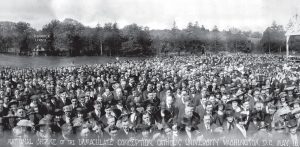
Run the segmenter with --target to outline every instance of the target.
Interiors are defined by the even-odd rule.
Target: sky
[[[71,18],[79,21],[87,26],[94,27],[98,24],[103,25],[108,22],[117,22],[121,28],[129,24],[135,23],[142,26],[147,26],[151,29],[171,29],[175,20],[177,26],[181,29],[186,27],[189,21],[194,23],[197,21],[199,25],[203,25],[210,30],[216,25],[221,30],[227,30],[233,27],[245,30],[258,31],[262,32],[275,21],[279,24],[286,27],[291,17],[297,13],[300,14],[300,0],[0,0],[0,21],[11,21],[15,22],[22,21],[28,22],[33,27],[39,30],[53,19],[57,19],[62,21],[66,18]]]

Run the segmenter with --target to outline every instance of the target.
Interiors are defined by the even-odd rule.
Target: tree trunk
[[[103,44],[101,40],[100,42],[100,51],[101,57],[103,54]]]

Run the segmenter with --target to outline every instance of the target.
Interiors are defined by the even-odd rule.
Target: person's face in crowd
[[[171,96],[171,90],[167,90],[166,92],[166,96]]]
[[[193,115],[193,111],[194,113],[193,107],[186,107],[185,110],[185,115],[188,117],[192,117]]]
[[[298,120],[300,117],[300,113],[296,113],[295,116]]]
[[[11,104],[11,111],[16,112],[17,112],[17,105],[13,104],[12,106]]]
[[[83,113],[79,113],[77,114],[78,118],[83,118],[84,114],[83,116]]]
[[[142,85],[140,84],[137,85],[137,90],[140,91],[142,91]]]
[[[152,97],[152,93],[147,93],[147,99],[152,100],[153,96]]]
[[[70,117],[71,116],[71,112],[69,111],[64,111],[66,117]]]
[[[232,107],[237,107],[238,106],[238,102],[236,101],[232,101]]]
[[[216,103],[216,99],[214,95],[212,95],[209,97],[209,101],[214,103],[215,101]]]
[[[79,100],[81,104],[85,104],[85,98],[81,97]]]
[[[40,133],[44,136],[42,137],[50,137],[52,132],[52,130],[50,126],[48,125],[43,125],[45,126],[40,126],[39,133]]]
[[[81,137],[84,138],[88,138],[89,137],[91,133],[89,129],[87,128],[83,129],[82,129],[80,133]]]
[[[116,95],[118,96],[122,96],[122,90],[118,88],[117,90],[116,88]]]
[[[0,113],[4,107],[4,102],[1,98],[0,101]]]
[[[109,117],[113,117],[112,114],[113,113],[111,109],[110,108],[106,108],[108,109],[105,109],[106,116]]]
[[[259,97],[260,93],[258,90],[256,90],[253,95],[255,96],[253,97]]]
[[[144,114],[142,118],[144,123],[147,124],[151,124],[150,117],[151,116],[147,113],[145,114]]]
[[[130,124],[128,120],[129,119],[126,119],[122,120],[122,128],[127,131],[129,131]]]
[[[116,121],[114,117],[111,117],[107,119],[107,122],[108,126],[112,126],[116,124]]]
[[[122,80],[124,81],[121,81],[120,85],[122,86],[120,87],[124,87],[122,88],[126,87],[126,81]]]
[[[67,96],[65,92],[64,92],[60,94],[60,98],[65,101],[66,101],[66,98]]]
[[[207,89],[203,87],[201,91],[201,95],[204,96],[206,95],[207,91]]]
[[[204,104],[207,102],[207,98],[206,97],[202,97],[201,99],[201,103]]]
[[[133,92],[132,90],[132,96],[136,96],[137,94],[138,93],[134,90]]]
[[[136,107],[135,106],[131,106],[130,109],[131,112],[136,112]]]
[[[209,125],[210,125],[211,121],[211,120],[210,116],[207,115],[203,117],[205,118],[202,120],[204,120],[204,124]]]
[[[215,83],[214,81],[212,84],[213,87],[216,87],[217,85],[216,81]]]
[[[142,136],[146,138],[149,138],[150,134],[150,131],[148,130],[143,130],[142,132]]]
[[[286,98],[285,97],[281,97],[280,101],[281,99],[281,102],[285,102],[286,100]]]
[[[101,109],[101,105],[99,104],[95,104],[94,107],[95,110],[100,111]]]
[[[213,108],[213,105],[212,104],[208,104],[205,109],[206,109],[207,112],[212,112]]]
[[[169,83],[165,83],[165,89],[169,89],[170,88],[170,84]]]
[[[27,132],[27,128],[23,126],[18,126],[13,129],[13,133],[15,137],[20,137],[26,134]]]
[[[256,86],[257,84],[256,80],[254,78],[251,82],[251,85]]]
[[[4,104],[8,104],[9,102],[9,97],[4,97],[3,100]]]
[[[105,94],[109,94],[110,92],[109,88],[106,88],[105,90]]]
[[[17,88],[21,91],[24,90],[24,86],[20,84],[17,84]]]
[[[130,77],[129,82],[132,86],[134,84],[134,80],[135,79],[131,78]]]
[[[226,117],[226,118],[229,123],[233,122],[234,119],[233,116],[230,116]]]
[[[206,81],[205,86],[206,84],[206,88],[207,87],[211,85],[210,81]]]
[[[4,91],[2,90],[0,90],[0,97],[4,97]]]
[[[193,94],[195,93],[195,87],[191,87],[190,90],[192,95]]]
[[[25,110],[21,109],[18,109],[16,115],[16,116],[21,117],[25,117],[26,115],[26,114]]]
[[[263,104],[261,103],[256,103],[255,105],[255,109],[258,111],[262,111],[263,107]]]
[[[299,108],[300,107],[299,103],[294,103],[293,106],[294,110],[296,108]]]
[[[297,128],[299,127],[295,126],[297,127],[293,127],[289,129],[289,132],[292,134],[296,134],[297,132]]]
[[[34,107],[33,109],[35,113],[39,113],[39,108],[38,107]]]
[[[152,99],[155,99],[156,97],[157,96],[155,92],[153,92],[151,96],[152,96]]]
[[[168,105],[172,105],[173,103],[173,98],[170,96],[169,95],[166,99],[166,104]]]
[[[72,99],[71,102],[73,106],[76,106],[77,104],[77,99]]]

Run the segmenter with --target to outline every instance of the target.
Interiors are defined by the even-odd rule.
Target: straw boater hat
[[[296,108],[292,110],[291,113],[294,115],[300,113],[300,108]]]
[[[295,89],[295,86],[290,85],[288,86],[283,90],[287,91],[291,91]]]
[[[34,123],[28,120],[24,119],[20,120],[17,124],[17,126],[26,127],[33,127],[34,125]]]
[[[227,103],[233,103],[231,102],[235,101],[239,103],[241,103],[243,101],[236,96],[232,96],[231,99],[230,99],[225,103],[229,104]]]

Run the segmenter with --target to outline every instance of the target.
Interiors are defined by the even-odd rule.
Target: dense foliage
[[[10,22],[0,22],[0,52],[17,52],[22,55],[30,55],[33,49],[38,45],[43,47],[48,55],[67,55],[71,56],[88,55],[99,55],[118,56],[166,54],[173,53],[177,54],[186,53],[192,53],[200,54],[207,51],[214,52],[226,51],[231,52],[251,52],[255,51],[266,52],[278,52],[284,49],[284,32],[283,27],[275,23],[270,27],[267,28],[263,34],[258,32],[242,31],[236,28],[232,28],[228,30],[221,30],[216,26],[211,30],[199,25],[198,22],[192,23],[188,23],[186,28],[182,29],[178,29],[175,21],[171,29],[159,30],[151,30],[147,27],[140,26],[136,24],[131,24],[119,29],[118,23],[107,23],[93,27],[88,27],[73,19],[66,19],[63,21],[53,20],[38,31],[31,27],[29,23],[21,22],[16,23]],[[42,41],[36,41],[35,35],[47,35],[47,38]],[[256,42],[252,40],[260,40]]]

